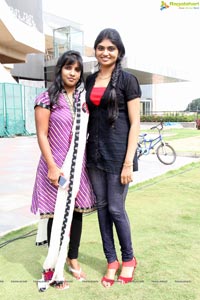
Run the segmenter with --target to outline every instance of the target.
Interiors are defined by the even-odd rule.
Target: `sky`
[[[76,22],[81,24],[81,28],[84,32],[84,44],[93,47],[94,42],[99,32],[106,27],[111,27],[118,30],[124,43],[129,61],[132,61],[134,66],[138,67],[146,66],[149,70],[154,69],[156,65],[166,70],[171,70],[186,74],[187,78],[196,84],[194,87],[196,93],[200,95],[200,75],[200,47],[199,43],[200,29],[200,9],[195,9],[190,7],[180,8],[172,5],[170,1],[164,2],[170,6],[166,9],[160,10],[162,1],[158,0],[124,0],[120,1],[114,0],[102,0],[98,1],[90,0],[78,0],[74,1],[60,0],[43,0],[43,10]],[[173,3],[182,3],[185,1],[177,0]]]
[[[151,57],[166,66],[172,66],[190,72],[192,77],[194,72],[199,72],[200,60],[200,47],[198,42],[200,33],[200,9],[182,9],[172,6],[166,9],[160,10],[161,5],[161,1],[157,0],[125,0],[121,1],[113,0],[103,0],[99,1],[89,0],[78,0],[74,1],[60,0],[43,0],[43,9],[49,12],[66,18],[79,23],[84,31],[84,43],[89,46],[93,46],[95,38],[103,28],[110,27],[117,29],[119,32],[125,45],[127,55],[137,59],[137,57],[143,57],[144,64],[151,64]],[[184,1],[176,1],[179,3]],[[169,4],[171,2],[164,2]]]

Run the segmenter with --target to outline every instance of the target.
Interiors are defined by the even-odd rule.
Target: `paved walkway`
[[[32,193],[36,170],[40,154],[39,148],[37,142],[36,136],[32,136],[29,137],[0,138],[0,200],[0,236],[2,236],[9,232],[31,224],[37,222],[38,216],[33,215],[30,211]],[[173,169],[176,169],[191,162],[200,160],[200,158],[190,156],[196,156],[196,151],[192,148],[195,143],[195,149],[200,149],[200,135],[199,138],[190,139],[189,142],[174,141],[172,144],[177,152],[184,147],[184,153],[189,157],[182,156],[178,156],[174,164],[170,166],[164,165],[158,161],[156,155],[150,155],[141,157],[139,164],[139,172],[135,172],[135,183],[137,183],[159,175]]]
[[[8,232],[30,224],[35,222],[38,218],[30,212],[30,206],[35,174],[40,153],[36,137],[29,137],[1,138],[0,141],[0,191],[0,236]]]

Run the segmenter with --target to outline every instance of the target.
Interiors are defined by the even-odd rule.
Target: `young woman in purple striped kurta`
[[[60,93],[58,101],[58,104],[56,104],[52,107],[49,121],[49,125],[48,138],[54,160],[59,169],[61,168],[70,146],[71,134],[73,122],[71,113],[70,108],[65,98],[64,93]],[[55,185],[51,184],[47,176],[48,168],[43,155],[41,156],[37,170],[36,180],[33,192],[33,198],[32,202],[31,211],[36,214],[38,210],[42,217],[48,217],[53,216],[58,188]],[[80,187],[79,191],[76,198],[75,210],[81,212],[86,212],[91,211],[94,207],[94,198],[91,199],[91,185],[89,180],[86,168],[86,161],[84,155],[81,178]],[[41,106],[47,109],[50,109],[50,102],[47,90],[37,97],[35,104],[37,106]]]
[[[62,173],[62,167],[71,145],[73,124],[74,116],[75,92],[78,87],[83,81],[83,67],[82,60],[79,53],[75,51],[68,51],[62,55],[58,61],[56,77],[51,87],[37,97],[35,103],[37,136],[39,145],[42,153],[38,165],[32,199],[31,210],[35,215],[38,211],[42,220],[46,219],[46,241],[44,239],[40,241],[40,244],[47,242],[50,246],[51,231],[58,190],[58,178]],[[86,165],[86,157],[84,153],[82,161],[80,183],[78,192],[75,199],[75,204],[73,217],[71,225],[71,229],[68,256],[67,261],[69,269],[74,277],[79,280],[85,279],[85,275],[82,271],[77,260],[82,228],[82,213],[91,211],[95,209],[95,198],[88,176]],[[52,275],[48,271],[44,270],[44,279],[48,281]],[[65,283],[62,283],[61,287],[57,288],[65,288]],[[40,231],[40,235],[44,235]]]

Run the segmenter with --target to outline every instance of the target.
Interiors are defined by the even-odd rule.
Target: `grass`
[[[44,293],[38,293],[35,281],[41,277],[41,271],[47,248],[34,246],[35,236],[16,240],[1,248],[0,259],[1,263],[0,278],[0,293],[1,299],[8,300],[18,299],[23,300],[57,299],[84,300],[96,299],[123,300],[133,299],[138,300],[199,300],[200,296],[199,283],[200,224],[199,219],[200,212],[199,197],[199,185],[200,163],[193,163],[174,171],[171,171],[164,175],[134,186],[129,189],[126,205],[131,224],[135,254],[138,261],[138,266],[135,273],[135,281],[122,287],[116,283],[109,290],[101,287],[100,280],[105,272],[106,264],[103,254],[96,213],[84,217],[84,225],[79,258],[80,263],[87,274],[87,281],[82,283],[73,280],[66,269],[66,278],[70,280],[70,289],[63,291],[58,291],[51,287]],[[16,238],[37,228],[34,226],[30,226],[19,231],[13,232],[3,237],[0,243]],[[117,250],[120,258],[120,251],[117,243]]]
[[[195,128],[170,128],[164,127],[162,132],[161,130],[161,133],[169,140],[174,140],[187,138],[192,137],[199,137],[200,135],[200,131]],[[157,129],[155,129],[151,130],[149,126],[149,129],[142,129],[141,131],[142,133],[146,132],[150,134],[156,134],[158,133]]]
[[[183,129],[182,128],[178,129],[172,128],[174,129],[164,129],[163,133],[164,135],[167,134],[166,140],[174,140],[186,138],[195,137],[199,137],[200,135],[200,131],[196,129],[189,128]]]
[[[171,128],[167,129],[166,126],[161,133],[162,133],[166,141],[170,141],[180,139],[192,137],[199,137],[200,135],[200,131],[196,129],[192,128]],[[142,133],[146,132],[150,134],[153,133],[153,134],[157,134],[159,132],[156,130],[151,130],[147,129],[149,130],[141,130]]]
[[[167,142],[174,148],[178,155],[181,155],[181,153],[184,153],[187,157],[189,153],[193,156],[199,157],[200,153],[200,131],[196,129],[188,128],[169,128],[165,127],[163,131],[161,133],[165,142]],[[149,130],[141,130],[141,133],[146,133],[148,134],[147,138],[151,137],[152,138],[154,139],[158,137],[158,132],[156,129],[152,130],[147,129]],[[148,142],[147,145],[148,147]]]

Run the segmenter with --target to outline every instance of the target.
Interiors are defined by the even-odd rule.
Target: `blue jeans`
[[[89,175],[97,201],[98,220],[101,234],[104,252],[108,263],[110,263],[117,260],[117,255],[114,241],[113,228],[113,223],[114,223],[119,241],[120,247],[121,247],[122,261],[131,261],[134,255],[132,246],[130,225],[129,220],[127,214],[125,210],[125,201],[128,190],[128,185],[122,185],[120,181],[120,175],[108,173],[99,169],[95,168],[88,168]]]

